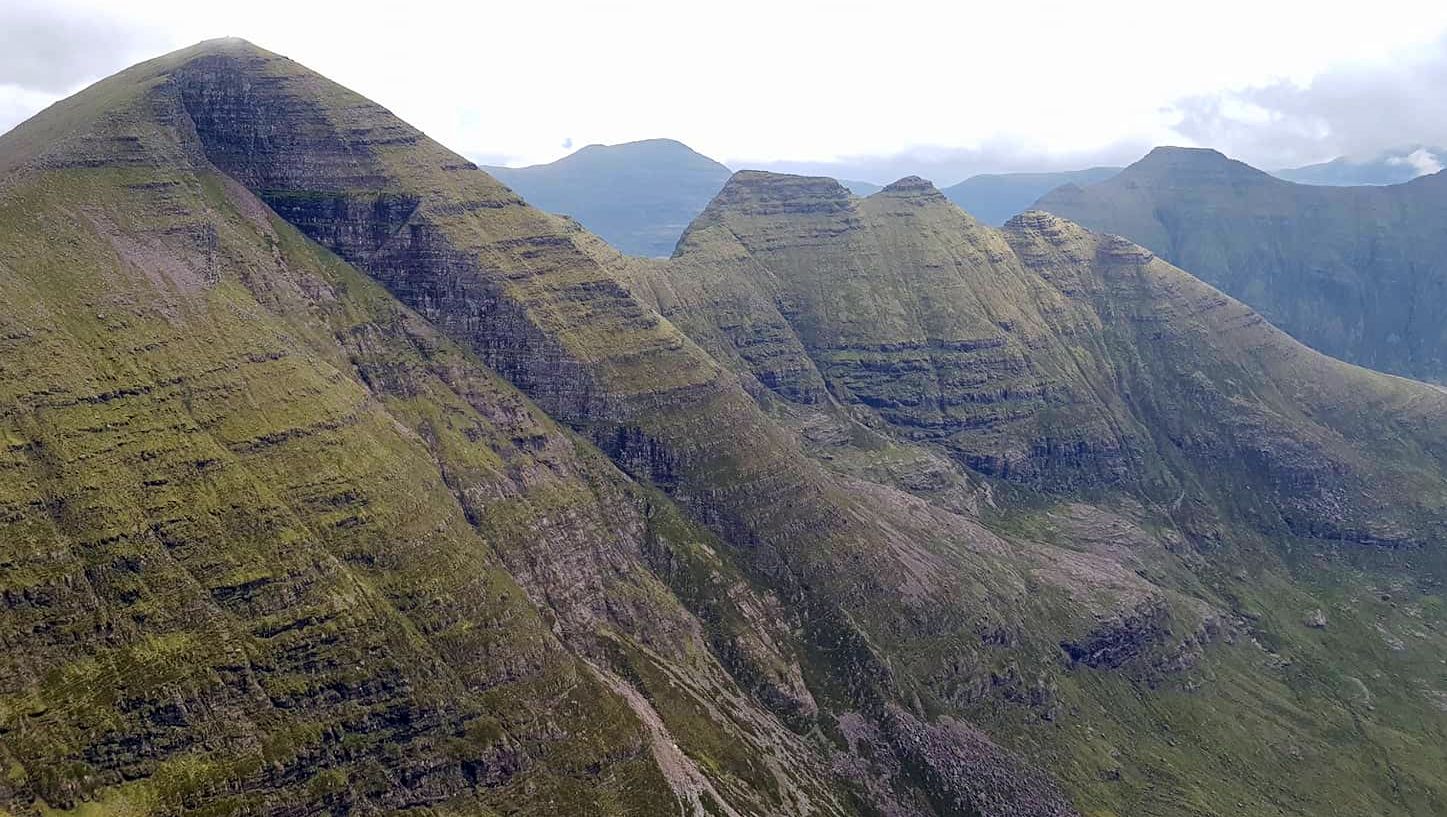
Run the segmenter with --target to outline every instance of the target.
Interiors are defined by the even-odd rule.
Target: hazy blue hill
[[[625,253],[646,256],[669,256],[679,236],[724,184],[732,173],[727,167],[671,139],[652,139],[616,145],[589,145],[556,162],[520,168],[486,167],[487,171],[541,209],[569,215]]]
[[[860,196],[867,196],[880,191],[884,186],[865,181],[840,179],[839,183],[855,195]]]
[[[941,191],[948,198],[982,222],[995,226],[1001,226],[1012,217],[1024,211],[1041,196],[1062,185],[1072,183],[1083,185],[1105,180],[1120,172],[1119,167],[1095,167],[1076,171],[992,174],[976,175]]]
[[[1261,311],[1269,320],[1314,348],[1342,359],[1384,371],[1441,382],[1447,375],[1447,270],[1443,261],[1447,244],[1447,174],[1428,175],[1400,185],[1340,187],[1294,184],[1207,149],[1160,147],[1109,180],[1092,185],[1060,187],[1042,198],[1036,206],[1096,230],[1122,235],[1145,246]]]
[[[1447,150],[1432,147],[1414,146],[1381,153],[1369,159],[1356,159],[1340,157],[1327,162],[1276,171],[1273,175],[1286,180],[1303,184],[1327,186],[1390,185],[1404,183],[1420,176],[1439,171],[1447,160]]]

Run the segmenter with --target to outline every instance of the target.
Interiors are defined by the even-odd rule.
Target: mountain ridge
[[[1125,366],[1171,387],[1160,389],[1132,379],[1125,388],[1134,397],[1102,407],[1104,416],[1117,418],[1095,426],[1105,440],[1110,429],[1131,428],[1125,417],[1134,416],[1137,439],[1124,445],[1075,445],[1068,439],[1054,441],[1071,459],[1045,466],[1054,471],[1072,460],[1110,462],[1099,455],[1119,450],[1137,464],[1128,469],[1149,484],[1161,467],[1141,467],[1154,460],[1175,476],[1155,486],[1159,501],[1184,513],[1175,523],[1188,538],[1217,536],[1206,532],[1223,523],[1217,512],[1261,518],[1260,496],[1287,489],[1287,496],[1317,479],[1308,475],[1339,433],[1322,428],[1297,438],[1263,428],[1301,414],[1287,404],[1311,391],[1312,378],[1299,376],[1296,369],[1308,360],[1322,382],[1341,384],[1335,395],[1306,409],[1308,416],[1330,418],[1326,423],[1356,423],[1353,395],[1369,381],[1382,384],[1396,380],[1325,359],[1289,340],[1239,304],[1166,265],[1147,251],[1118,238],[1090,238],[1083,230],[1045,213],[1027,213],[1007,224],[1009,250],[990,238],[993,234],[950,205],[886,207],[887,197],[849,201],[835,197],[832,207],[709,209],[682,240],[676,260],[696,262],[662,270],[634,286],[653,295],[665,316],[691,334],[716,357],[755,377],[761,389],[781,401],[780,414],[796,417],[807,438],[841,470],[877,473],[877,455],[860,457],[832,431],[836,403],[871,428],[895,428],[995,476],[1031,482],[1031,469],[1003,468],[998,460],[982,459],[940,435],[939,408],[983,402],[913,387],[907,376],[923,370],[926,382],[951,383],[945,354],[996,354],[1011,347],[980,335],[1008,327],[1039,357],[1041,329],[1069,338],[1093,331],[1090,314],[1117,324],[1104,378],[1077,392],[1077,400],[1090,401],[1096,388],[1109,392]],[[1044,275],[1070,301],[1096,304],[1072,321],[1059,322],[1070,311],[1045,300],[1047,322],[1007,318],[966,330],[965,339],[913,327],[919,307],[897,309],[877,295],[867,308],[838,309],[838,302],[813,304],[808,299],[851,291],[855,274],[863,287],[894,287],[905,296],[934,299],[963,288],[928,285],[925,278],[887,283],[908,268],[926,276],[951,264],[989,264],[966,276],[983,275],[998,294],[1003,271],[986,271],[1013,255]],[[898,231],[898,219],[927,217],[933,225],[953,223],[982,242],[979,260],[924,258],[896,267],[910,252],[901,247],[884,260],[858,248],[912,240],[935,231],[932,226]],[[1194,507],[1180,501],[1204,489],[1219,466],[1188,466],[1184,471],[1176,456],[1228,462],[1253,457],[1251,451],[1267,452],[1266,479],[1247,486],[1222,486],[1223,497]],[[1133,350],[1203,347],[1235,365],[1269,363],[1271,373],[1204,374],[1217,364],[1193,361],[1175,375],[1172,366]],[[849,340],[844,316],[901,315],[901,333],[863,345]],[[999,395],[1018,393],[1026,400],[1038,400],[1039,390],[1013,384],[999,390],[1014,369],[963,359],[967,371],[989,373],[984,383],[968,384],[995,397],[985,405],[1000,404]],[[1329,499],[1316,511],[1298,508],[1274,535],[1338,535],[1301,521],[1340,500]],[[1215,432],[1207,429],[1245,407],[1231,405],[1253,391],[1275,394],[1272,408],[1250,411]],[[936,322],[953,315],[980,313],[979,307],[935,305]],[[939,483],[919,483],[913,488],[940,501],[952,501]],[[1374,533],[1362,530],[1359,540],[1384,542],[1394,536],[1390,524]],[[816,268],[831,270],[831,289],[820,288],[808,278]],[[780,233],[773,220],[779,214],[808,223]],[[1157,292],[1134,307],[1123,308],[1125,294]],[[1173,301],[1184,287],[1190,299],[1168,306],[1150,299],[1164,296]],[[971,446],[992,441],[972,429],[963,436]],[[1104,281],[1088,269],[1097,262],[1114,271]],[[1425,386],[1399,381],[1407,394],[1424,394]],[[1199,325],[1197,315],[1220,315],[1219,323]],[[1016,451],[1039,451],[1049,459],[1050,447],[1023,446]],[[1050,409],[1031,408],[1025,416],[1050,417]],[[1402,420],[1420,431],[1413,409]],[[1079,425],[1080,408],[1063,415]],[[861,329],[873,334],[879,325],[866,320]],[[1273,779],[1278,783],[1293,774],[1281,769]],[[1238,346],[1233,337],[1257,338]],[[1264,376],[1275,385],[1252,385]],[[770,189],[789,189],[791,185],[775,182]],[[870,237],[869,232],[886,232],[893,237]],[[1062,392],[1058,385],[1045,388],[1043,393]],[[1234,421],[1251,432],[1232,431]],[[1241,452],[1225,455],[1221,444]],[[1416,401],[1409,397],[1392,414]],[[969,421],[959,428],[979,429]],[[1427,445],[1440,453],[1440,442]],[[1219,384],[1201,389],[1209,379]]]
[[[1113,179],[1086,187],[1062,188],[1042,198],[1037,206],[1097,229],[1130,237],[1261,310],[1268,318],[1313,347],[1338,357],[1397,374],[1440,382],[1444,374],[1447,340],[1435,318],[1447,310],[1440,285],[1443,274],[1437,259],[1445,237],[1437,222],[1447,206],[1447,175],[1427,175],[1399,185],[1358,187],[1308,186],[1282,180],[1216,153],[1191,152],[1187,149],[1158,149]]]

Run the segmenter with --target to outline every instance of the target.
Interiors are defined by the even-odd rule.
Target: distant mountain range
[[[699,214],[732,174],[730,168],[672,139],[651,139],[614,145],[590,145],[552,163],[519,168],[487,166],[483,168],[541,209],[571,216],[623,252],[646,257],[668,257],[686,226]],[[1104,166],[1070,171],[978,174],[941,190],[944,195],[982,223],[998,227],[1049,192],[1065,184],[1090,185],[1119,174],[1121,168]],[[1277,171],[1271,175],[1304,184],[1334,186],[1397,184],[1441,168],[1447,154],[1443,149],[1415,146],[1383,153],[1369,160],[1338,159],[1325,163]],[[868,196],[882,189],[880,183],[840,178],[840,184],[857,196]]]
[[[732,174],[730,168],[672,139],[651,139],[614,145],[591,144],[555,162],[518,168],[491,166],[482,167],[538,208],[570,216],[623,252],[646,257],[668,257],[686,227],[699,214]],[[1096,167],[1073,172],[980,174],[940,191],[983,223],[998,226],[1028,207],[1036,198],[1065,183],[1095,183],[1120,171],[1118,167]],[[840,184],[856,196],[868,196],[881,190],[883,185],[856,179],[839,179]]]
[[[1404,183],[1420,176],[1438,172],[1447,164],[1447,150],[1433,147],[1414,146],[1381,153],[1368,159],[1337,158],[1331,161],[1297,168],[1275,171],[1273,176],[1304,184],[1331,186],[1385,185]]]
[[[1090,228],[1128,237],[1261,311],[1270,321],[1318,350],[1371,368],[1441,382],[1447,379],[1447,174],[1438,173],[1391,186],[1329,187],[1290,183],[1209,149],[1165,148],[1155,150],[1111,179],[1087,186],[1067,185],[1044,196],[1035,206]]]
[[[1096,167],[1077,171],[1028,173],[980,174],[941,190],[944,195],[979,220],[993,226],[999,226],[1026,209],[1041,196],[1062,185],[1072,183],[1084,185],[1104,180],[1120,172],[1120,167]]]
[[[553,163],[517,168],[487,166],[483,169],[522,195],[529,203],[544,210],[569,215],[625,253],[648,257],[670,256],[680,235],[729,178],[732,170],[672,139],[652,139],[615,145],[589,145]]]

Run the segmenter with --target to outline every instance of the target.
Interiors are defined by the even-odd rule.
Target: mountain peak
[[[519,168],[484,167],[487,172],[516,191],[531,204],[553,212],[570,215],[618,249],[633,255],[664,258],[671,253],[686,225],[699,215],[732,174],[729,168],[674,139],[656,138],[610,145],[590,144],[552,163]]]
[[[754,170],[735,172],[699,216],[687,227],[679,241],[676,253],[696,241],[697,236],[714,226],[734,220],[789,218],[794,216],[831,217],[846,215],[854,208],[858,200],[834,178],[804,176]]]
[[[811,211],[822,207],[835,209],[848,206],[851,199],[849,191],[833,178],[795,175],[753,170],[735,172],[715,198],[709,208],[722,207],[749,213],[796,212]]]
[[[932,182],[916,175],[911,175],[902,178],[884,187],[876,194],[890,197],[903,198],[937,199],[944,200],[944,196],[935,186]]]
[[[1272,176],[1240,161],[1232,159],[1215,149],[1174,146],[1158,146],[1123,171],[1120,178],[1162,177],[1166,176],[1177,177],[1188,176],[1196,183],[1223,179],[1244,180],[1276,180]]]
[[[1021,232],[1026,231],[1056,232],[1074,224],[1069,220],[1043,210],[1031,209],[1018,214],[1007,221],[1003,226],[1004,230]]]
[[[1227,160],[1226,156],[1217,149],[1185,146],[1167,145],[1160,145],[1151,149],[1141,161],[1194,161]]]
[[[614,146],[617,147],[648,147],[672,150],[694,154],[698,153],[685,143],[675,139],[664,137],[658,137],[625,142]]]
[[[651,138],[613,144],[591,143],[579,149],[561,161],[565,161],[579,157],[610,154],[666,158],[681,157],[691,159],[695,158],[704,160],[712,164],[718,164],[699,153],[683,142],[668,138]]]
[[[189,51],[205,53],[265,52],[265,50],[246,39],[232,36],[225,36],[201,41],[183,51]]]
[[[829,177],[800,175],[771,171],[746,169],[737,171],[732,175],[726,187],[734,186],[757,191],[778,191],[808,189],[838,191],[847,194],[847,190],[836,179]]]
[[[1040,242],[1045,246],[1060,248],[1071,246],[1078,247],[1088,244],[1093,236],[1090,232],[1068,219],[1043,210],[1032,209],[1021,213],[1008,220],[1001,228],[1008,236]]]
[[[150,152],[163,148],[151,129],[143,128],[137,133],[136,123],[154,117],[156,97],[167,92],[154,87],[156,79],[171,76],[199,60],[237,58],[272,60],[280,57],[243,39],[227,37],[203,41],[138,64],[99,81],[49,107],[0,136],[0,174],[7,174],[25,167],[96,166],[113,163],[145,163],[158,161]]]
[[[882,190],[896,192],[909,192],[932,191],[936,189],[932,182],[917,175],[911,175],[900,178],[887,186]]]
[[[155,72],[162,73],[176,69],[198,59],[225,57],[235,58],[242,57],[267,59],[282,58],[278,55],[246,39],[238,37],[227,36],[203,40],[132,67],[131,71],[150,69]],[[126,71],[115,76],[125,76]]]

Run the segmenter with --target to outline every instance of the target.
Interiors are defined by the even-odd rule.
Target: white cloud
[[[69,6],[64,2],[42,2],[38,0],[7,0],[0,8],[0,84],[16,86],[32,92],[54,95],[71,90],[79,83],[96,79],[165,44],[165,38],[154,28],[143,21],[118,17],[106,6],[91,9]]]
[[[1230,147],[1230,152],[1268,167],[1294,166],[1344,155],[1368,160],[1384,151],[1410,145],[1447,145],[1447,108],[1442,105],[1442,89],[1447,86],[1447,36],[1438,36],[1429,42],[1402,46],[1386,56],[1341,62],[1302,82],[1278,80],[1186,98],[1177,103],[1178,130],[1199,143]],[[1238,112],[1246,108],[1266,111],[1271,123],[1268,128]],[[1437,161],[1425,150],[1413,162],[1423,171]]]
[[[244,4],[211,4],[177,0],[139,0],[126,4],[74,1],[48,5],[51,23],[41,29],[78,55],[51,76],[0,58],[0,81],[33,91],[98,78],[138,58],[141,45],[157,53],[209,37],[236,35],[297,59],[389,107],[460,153],[524,163],[557,159],[569,137],[579,144],[671,136],[734,165],[917,153],[1031,156],[1036,163],[1102,155],[1123,146],[1180,141],[1173,101],[1274,82],[1304,84],[1345,60],[1383,60],[1447,31],[1447,4],[1412,1],[1339,11],[1305,0],[1223,0],[1206,6],[1123,0],[1107,4],[1046,0],[1022,4],[893,1],[743,0],[705,4],[667,0],[536,0],[526,3],[299,3],[294,0],[253,0]],[[105,21],[99,29],[78,23],[88,18]],[[1,29],[15,1],[0,12]]]
[[[1388,164],[1397,165],[1406,165],[1411,166],[1418,176],[1436,173],[1443,169],[1443,165],[1433,153],[1425,148],[1418,148],[1406,156],[1396,156],[1390,157],[1386,160]]]

